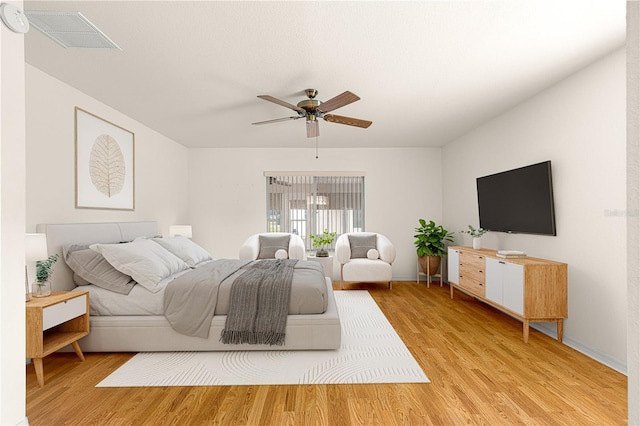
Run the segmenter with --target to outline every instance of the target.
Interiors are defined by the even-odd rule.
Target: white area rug
[[[240,351],[218,352],[171,352],[139,353],[100,383],[96,387],[190,386],[305,384],[388,383],[429,383],[429,380],[367,291],[335,291],[342,327],[342,343],[340,349],[331,351]]]

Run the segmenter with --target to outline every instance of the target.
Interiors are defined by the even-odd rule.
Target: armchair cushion
[[[375,249],[369,249],[367,253],[367,258],[371,260],[375,260],[379,258],[379,252]]]
[[[280,248],[286,251],[289,259],[306,260],[306,251],[304,243],[302,239],[299,235],[279,232],[272,232],[268,233],[261,233],[252,235],[241,245],[239,252],[239,259],[253,260],[260,259],[259,255],[261,250],[260,236],[275,237],[285,237],[289,243],[284,247],[279,247],[273,251],[272,259],[275,258],[275,254]]]
[[[258,255],[258,259],[274,259],[277,251],[280,250],[288,251],[290,239],[290,235],[259,235],[259,243],[260,249]]]
[[[367,258],[367,252],[372,249],[376,249],[376,242],[377,238],[375,234],[365,235],[349,234],[348,236],[352,259],[357,258]]]
[[[373,282],[388,282],[392,280],[392,269],[391,265],[379,259],[371,260],[366,258],[362,259],[358,258],[359,259],[353,259],[343,266],[342,271],[342,281]]]

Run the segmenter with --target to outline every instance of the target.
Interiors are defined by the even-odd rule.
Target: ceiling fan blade
[[[368,128],[372,123],[371,121],[354,118],[329,114],[322,117],[327,121],[335,123],[342,124],[364,128]]]
[[[322,112],[326,113],[334,110],[354,102],[359,100],[360,98],[356,95],[348,91],[341,94],[322,103],[317,109]]]
[[[284,121],[293,120],[300,118],[300,116],[296,116],[292,117],[288,117],[276,119],[269,120],[251,123],[254,125],[259,125],[272,123]]]
[[[301,113],[305,113],[304,109],[297,106],[281,100],[269,95],[260,95],[257,97],[277,104]]]
[[[319,136],[319,124],[317,120],[315,121],[307,121],[306,123],[307,133],[307,137],[310,138]]]

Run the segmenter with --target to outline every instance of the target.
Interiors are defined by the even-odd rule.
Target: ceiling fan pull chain
[[[316,139],[315,143],[316,141],[316,157],[314,158],[318,159],[319,158],[318,155],[318,137],[317,135],[315,139]]]

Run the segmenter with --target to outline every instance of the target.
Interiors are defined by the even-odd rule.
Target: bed
[[[189,336],[176,331],[158,308],[162,295],[161,290],[149,297],[149,305],[135,311],[134,315],[129,315],[120,302],[135,293],[151,294],[138,285],[133,286],[128,295],[114,293],[92,285],[76,286],[72,270],[63,259],[65,249],[72,245],[110,244],[132,241],[139,237],[153,238],[158,236],[158,223],[151,221],[136,222],[85,223],[63,224],[37,224],[37,232],[46,234],[49,254],[58,254],[61,260],[56,263],[52,281],[52,291],[89,290],[91,306],[91,333],[79,342],[83,351],[88,352],[188,351],[271,350],[327,350],[339,348],[341,340],[341,327],[331,281],[325,277],[326,311],[314,314],[288,314],[284,344],[277,346],[262,344],[225,344],[220,341],[221,332],[225,327],[226,315],[213,315],[207,338]]]

